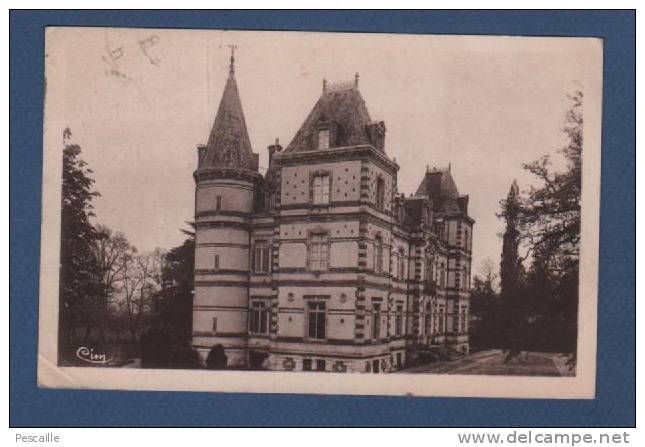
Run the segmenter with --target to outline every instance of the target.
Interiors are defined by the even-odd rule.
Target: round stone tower
[[[221,345],[224,349],[229,367],[244,366],[247,361],[248,295],[250,239],[249,219],[254,207],[256,186],[261,177],[258,171],[258,155],[252,151],[236,82],[234,67],[234,55],[232,51],[228,78],[207,144],[198,148],[198,169],[193,173],[196,184],[195,199],[195,290],[193,306],[193,344],[204,362],[213,346]]]

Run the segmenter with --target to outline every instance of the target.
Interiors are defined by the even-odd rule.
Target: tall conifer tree
[[[95,265],[91,250],[96,234],[89,218],[93,215],[92,200],[99,194],[93,190],[94,181],[91,177],[92,171],[81,157],[81,146],[71,143],[72,132],[67,127],[63,133],[63,159],[61,213],[61,233],[59,303],[59,340],[66,341],[73,337],[75,328],[83,324],[91,311],[92,302],[96,297],[96,284],[94,279]]]
[[[503,244],[500,269],[500,280],[503,315],[502,319],[504,339],[503,344],[510,349],[509,358],[520,349],[521,327],[521,319],[519,298],[520,290],[520,281],[521,263],[518,252],[519,248],[520,233],[518,229],[518,219],[521,209],[519,193],[519,187],[514,179],[506,199],[502,203],[502,212],[500,216],[505,220],[506,226],[503,236]]]

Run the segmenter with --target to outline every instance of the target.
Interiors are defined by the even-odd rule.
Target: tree
[[[144,317],[152,312],[154,296],[161,290],[161,270],[164,254],[160,249],[156,249],[148,254],[138,255],[129,252],[120,259],[123,264],[121,280],[122,297],[127,315],[131,339],[133,343],[137,343],[137,335],[141,328]]]
[[[97,293],[94,275],[96,267],[91,248],[97,235],[89,219],[93,214],[92,200],[100,194],[93,190],[94,181],[91,177],[92,171],[81,157],[82,151],[79,145],[71,143],[72,132],[67,127],[63,133],[63,158],[62,181],[61,212],[60,276],[59,301],[59,340],[63,343],[71,341],[75,336],[75,329],[85,321],[91,312],[93,300]],[[62,349],[58,351],[62,354]]]
[[[519,222],[524,236],[529,242],[533,250],[539,250],[541,258],[549,262],[558,257],[577,259],[579,252],[580,230],[581,161],[583,141],[583,117],[582,112],[583,96],[582,92],[576,92],[569,96],[572,106],[565,116],[565,125],[562,129],[568,140],[567,145],[559,151],[564,156],[567,166],[563,172],[553,172],[551,158],[547,155],[523,167],[536,177],[541,186],[529,188],[528,196],[523,202]]]
[[[120,232],[115,232],[104,226],[96,227],[97,234],[92,249],[92,254],[97,267],[95,280],[98,286],[97,300],[92,317],[87,322],[85,339],[89,339],[93,327],[98,326],[100,330],[101,342],[106,343],[106,327],[109,317],[110,300],[120,284],[124,279],[130,260],[136,253],[136,248],[131,246],[124,234]]]
[[[189,235],[183,244],[170,250],[165,254],[161,277],[162,283],[162,289],[158,295],[157,313],[159,320],[173,332],[176,342],[186,344],[190,341],[192,330],[192,310],[194,283],[194,275],[195,239]]]
[[[520,233],[518,229],[518,217],[520,213],[520,196],[518,184],[514,179],[506,199],[501,202],[502,211],[499,216],[505,220],[506,226],[503,236],[503,243],[500,268],[501,301],[502,325],[504,336],[504,344],[509,350],[507,361],[520,352],[523,326],[520,297],[520,286],[521,264],[519,253]]]
[[[518,223],[518,217],[520,210],[520,203],[519,188],[517,183],[514,179],[508,194],[506,200],[502,201],[502,212],[500,215],[505,221],[506,227],[503,236],[503,243],[500,268],[500,279],[501,293],[503,300],[512,299],[518,292],[520,262],[519,253],[520,234],[517,227]]]
[[[490,258],[486,258],[481,264],[480,271],[481,280],[482,280],[486,288],[492,292],[490,293],[496,293],[498,284],[498,275],[496,272],[495,264]]]
[[[198,355],[190,346],[192,331],[192,311],[194,280],[194,263],[195,245],[194,234],[183,232],[189,236],[183,244],[170,250],[164,254],[161,269],[161,289],[155,295],[152,303],[153,309],[152,321],[140,338],[141,354],[143,367],[190,368],[196,368],[200,367]]]
[[[500,299],[496,289],[497,275],[495,272],[494,264],[490,259],[486,259],[482,264],[479,275],[475,275],[473,279],[473,286],[471,290],[470,306],[472,319],[471,333],[470,337],[472,346],[480,349],[487,348],[496,348],[502,345],[504,322],[501,317],[500,312],[501,308]]]
[[[223,347],[220,343],[212,347],[207,357],[206,361],[206,365],[207,369],[224,369],[227,364],[227,356]]]
[[[583,139],[583,93],[578,91],[569,96],[571,107],[565,115],[565,124],[562,130],[567,138],[567,144],[559,151],[566,162],[566,168],[562,171],[555,171],[548,156],[526,165],[526,169],[537,177],[540,186],[531,188],[522,205],[522,211],[519,216],[520,226],[533,251],[533,262],[530,274],[530,288],[547,287],[547,299],[536,319],[543,327],[549,327],[549,333],[556,337],[551,344],[559,349],[570,354],[571,365],[575,364],[577,341],[577,333],[580,221],[581,170]]]

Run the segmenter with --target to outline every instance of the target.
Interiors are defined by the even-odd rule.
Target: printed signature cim
[[[77,358],[86,362],[96,364],[104,364],[108,363],[113,359],[107,355],[108,354],[95,352],[93,348],[82,346],[77,349],[76,354]]]

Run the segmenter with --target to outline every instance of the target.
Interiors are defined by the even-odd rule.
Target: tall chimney
[[[279,142],[279,138],[276,138],[275,143],[272,145],[268,146],[269,156],[269,165],[270,167],[273,161],[273,158],[276,152],[281,152],[282,148],[282,147]]]

